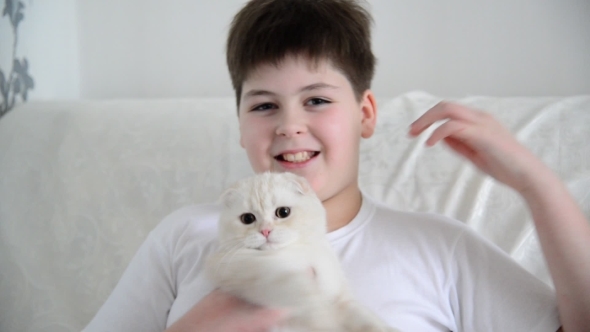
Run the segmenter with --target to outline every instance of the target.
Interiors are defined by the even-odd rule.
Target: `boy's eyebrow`
[[[327,88],[334,89],[338,89],[338,87],[325,83],[316,83],[304,87],[298,92],[310,91],[322,89]]]
[[[299,90],[299,93],[307,91],[311,91],[316,90],[327,88],[332,89],[338,89],[338,87],[336,86],[325,83],[315,83],[304,87]],[[244,94],[243,99],[245,99],[249,97],[258,96],[276,96],[277,94],[273,92],[267,90],[253,89]]]

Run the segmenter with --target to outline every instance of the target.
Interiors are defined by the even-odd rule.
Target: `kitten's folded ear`
[[[313,193],[313,189],[307,180],[303,177],[291,173],[287,173],[285,174],[289,174],[290,179],[294,185],[294,189],[299,193],[304,195],[308,194]]]
[[[233,206],[240,198],[240,194],[236,187],[237,186],[233,186],[224,191],[220,196],[219,200],[224,206],[229,207]]]

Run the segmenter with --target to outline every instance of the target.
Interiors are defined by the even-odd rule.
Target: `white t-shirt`
[[[362,206],[357,216],[346,226],[328,234],[329,240],[339,257],[357,299],[393,326],[403,331],[533,331],[554,332],[560,327],[554,293],[550,288],[526,271],[494,245],[479,236],[462,223],[439,215],[395,211],[364,196]],[[205,258],[215,249],[219,205],[211,204],[189,207],[176,211],[166,218],[152,231],[135,256],[111,295],[84,331],[162,331],[181,317],[197,302],[214,289],[203,273]]]

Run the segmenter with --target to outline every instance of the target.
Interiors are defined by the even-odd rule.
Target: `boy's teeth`
[[[284,160],[291,162],[302,162],[306,161],[310,159],[310,153],[306,151],[302,152],[298,152],[294,154],[283,154],[282,156]]]

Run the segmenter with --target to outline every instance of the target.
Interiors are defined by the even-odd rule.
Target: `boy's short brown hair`
[[[266,63],[278,64],[287,56],[304,56],[316,63],[322,60],[328,60],[346,76],[351,84],[358,100],[370,86],[373,75],[376,60],[371,50],[371,30],[372,16],[357,1],[351,0],[252,0],[237,13],[232,22],[227,42],[227,63],[239,107],[243,83],[257,66]]]

